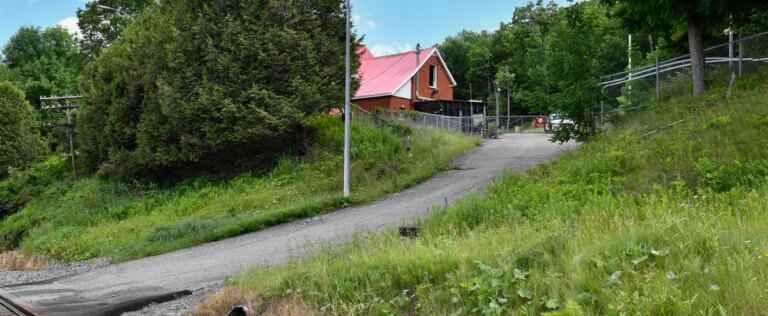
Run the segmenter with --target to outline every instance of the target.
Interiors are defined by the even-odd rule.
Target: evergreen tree
[[[84,78],[86,101],[79,118],[82,145],[85,158],[91,166],[100,166],[105,173],[123,175],[174,175],[185,169],[223,169],[274,156],[296,144],[295,137],[305,116],[341,104],[343,99],[345,21],[342,0],[294,1],[260,0],[225,0],[212,2],[205,0],[169,0],[146,9],[124,32],[121,38],[103,52],[99,58],[88,66]]]

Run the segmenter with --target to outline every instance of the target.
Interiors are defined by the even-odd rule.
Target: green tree
[[[78,77],[83,66],[82,57],[73,36],[61,27],[53,27],[43,30],[32,27],[22,27],[11,39],[3,51],[4,60],[16,84],[24,90],[28,100],[34,105],[39,106],[39,97],[44,95],[61,94],[75,94],[78,90]]]
[[[482,36],[479,41],[474,44],[470,49],[468,53],[469,70],[467,76],[470,82],[476,83],[476,87],[477,95],[483,95],[487,100],[493,93],[492,81],[495,71],[494,69],[493,56],[491,52],[490,34],[481,34]]]
[[[501,91],[506,93],[507,99],[507,109],[505,113],[508,117],[512,112],[511,105],[511,99],[514,88],[516,84],[516,74],[512,72],[510,66],[503,66],[499,68],[496,74],[495,80],[498,87],[503,90]]]
[[[42,55],[43,47],[42,35],[39,28],[30,26],[26,26],[19,29],[10,39],[8,43],[3,49],[4,62],[10,69],[18,68],[31,63],[37,59]]]
[[[743,16],[761,9],[768,8],[768,2],[755,0],[692,0],[688,1],[668,0],[602,0],[606,3],[615,5],[616,9],[615,13],[623,19],[630,30],[644,30],[652,32],[662,32],[666,30],[673,29],[676,25],[683,24],[687,26],[688,44],[692,65],[693,93],[700,96],[706,89],[704,80],[705,64],[704,47],[705,43],[704,39],[707,25],[719,25],[729,20],[730,16]]]
[[[83,53],[91,59],[99,55],[102,50],[118,39],[123,30],[126,26],[130,24],[136,15],[148,6],[156,1],[154,0],[97,0],[88,2],[84,8],[77,11],[78,22],[82,35],[81,46]]]
[[[24,167],[44,155],[45,147],[39,129],[39,122],[34,118],[32,106],[25,100],[24,93],[8,82],[0,82],[0,178],[7,176],[9,168],[17,168]]]
[[[452,73],[459,84],[455,89],[454,93],[456,98],[466,100],[472,99],[474,96],[472,89],[472,82],[470,82],[468,76],[469,66],[469,51],[479,34],[469,31],[463,31],[455,36],[449,37],[439,46],[440,51],[446,62],[450,67]]]
[[[78,119],[83,154],[87,164],[99,167],[107,174],[170,176],[189,170],[221,169],[254,164],[294,146],[304,116],[343,103],[345,21],[342,0],[295,1],[253,0],[169,0],[148,8],[124,31],[123,35],[87,67],[84,77],[85,103]]]
[[[0,64],[0,82],[10,82],[14,81],[13,75],[12,73],[5,64]]]

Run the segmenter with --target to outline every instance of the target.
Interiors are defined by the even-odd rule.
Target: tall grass
[[[340,119],[317,115],[306,122],[315,131],[314,144],[306,157],[284,157],[271,172],[243,174],[231,180],[219,181],[202,178],[190,179],[171,188],[142,183],[127,183],[91,176],[78,181],[65,180],[49,181],[28,198],[24,208],[0,222],[0,249],[20,248],[28,252],[65,260],[79,260],[102,256],[123,260],[153,255],[258,230],[273,225],[318,214],[351,204],[365,202],[402,189],[426,178],[447,167],[452,159],[477,145],[476,139],[457,134],[434,130],[419,130],[413,134],[412,151],[405,150],[403,129],[390,125],[377,126],[361,120],[354,125],[353,168],[354,195],[349,199],[341,196],[342,165],[341,150],[343,127]]]
[[[723,102],[724,90],[715,90],[700,98],[678,98],[624,120],[619,127],[555,161],[523,175],[508,175],[481,195],[473,195],[453,207],[438,212],[424,223],[419,240],[401,239],[394,232],[361,239],[343,249],[323,251],[315,257],[281,267],[254,270],[229,282],[233,285],[272,298],[296,297],[329,314],[397,315],[404,314],[441,315],[661,315],[761,315],[768,309],[768,181],[768,150],[762,137],[768,133],[768,76],[766,71],[741,84],[730,102]],[[685,123],[648,134],[682,118]]]

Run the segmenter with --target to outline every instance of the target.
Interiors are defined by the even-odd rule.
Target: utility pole
[[[350,32],[351,22],[351,5],[350,0],[346,0],[346,20],[345,65],[346,69],[345,74],[345,108],[344,112],[345,118],[344,147],[344,180],[343,191],[344,197],[349,197],[351,193],[350,187],[351,169],[351,159],[350,155],[351,147],[351,93],[351,36]]]
[[[75,128],[72,116],[73,112],[78,110],[80,106],[76,103],[82,98],[79,96],[65,96],[63,97],[40,97],[41,105],[41,111],[60,112],[64,112],[66,119],[66,123],[62,125],[66,128],[68,144],[72,170],[74,177],[77,178],[78,174],[76,162],[76,152],[74,148],[75,144],[74,138],[75,136]],[[51,123],[50,126],[62,126],[55,123]]]

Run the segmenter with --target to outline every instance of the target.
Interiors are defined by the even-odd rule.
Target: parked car
[[[575,125],[574,121],[558,113],[554,113],[549,115],[547,125],[544,130],[547,132],[555,132],[560,130],[565,127],[572,127]]]

